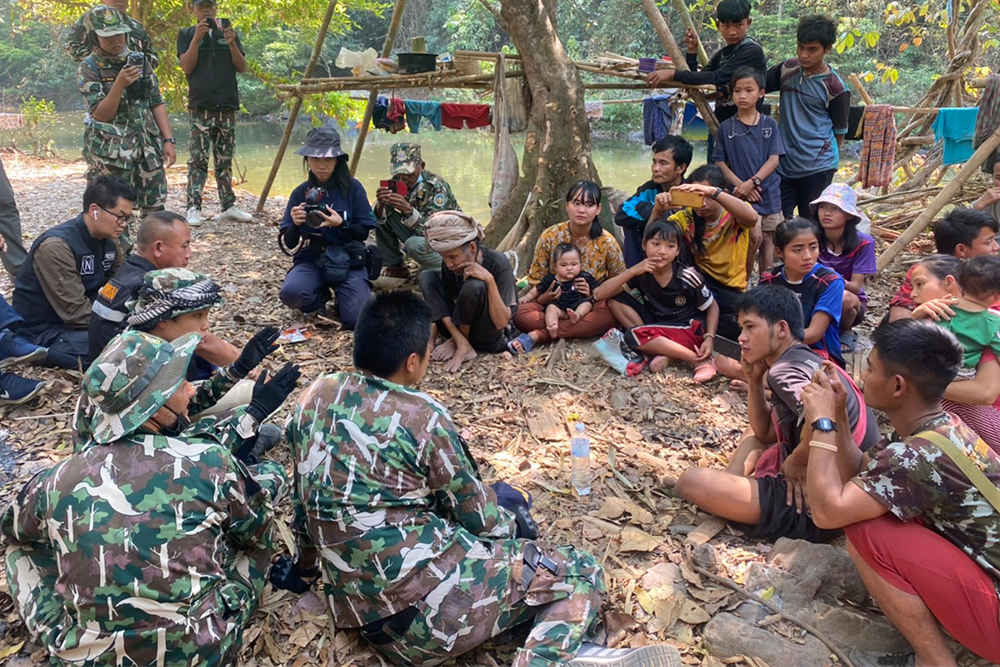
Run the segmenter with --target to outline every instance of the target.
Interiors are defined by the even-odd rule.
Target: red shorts
[[[702,323],[698,320],[692,320],[688,325],[673,325],[655,324],[643,325],[630,329],[625,336],[626,342],[634,349],[658,338],[665,338],[679,344],[692,351],[696,351],[704,341],[704,329]]]
[[[888,513],[880,517],[844,527],[844,531],[851,545],[879,577],[903,592],[920,597],[943,627],[961,644],[978,655],[995,663],[1000,663],[1000,603],[993,578],[961,550],[939,534],[914,522],[903,522]]]

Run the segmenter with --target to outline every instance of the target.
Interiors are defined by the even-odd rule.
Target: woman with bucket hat
[[[371,210],[366,192],[360,182],[352,177],[348,164],[348,157],[341,147],[340,136],[332,127],[312,128],[307,135],[305,145],[295,153],[303,156],[309,178],[291,193],[280,229],[279,240],[283,251],[293,256],[293,266],[286,276],[279,295],[280,301],[290,308],[308,313],[319,311],[334,293],[341,322],[345,328],[353,330],[362,307],[370,296],[368,257],[365,241],[377,222]]]

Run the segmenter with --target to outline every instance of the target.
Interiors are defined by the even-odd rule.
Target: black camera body
[[[328,206],[324,203],[327,193],[325,189],[317,187],[307,189],[305,196],[304,209],[306,216],[306,225],[315,228],[321,227],[325,220],[322,214],[329,214],[330,210]]]
[[[144,70],[145,53],[132,51],[127,56],[126,66],[135,67],[139,68],[141,72]]]

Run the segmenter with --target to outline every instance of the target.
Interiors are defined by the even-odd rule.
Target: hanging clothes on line
[[[974,142],[974,149],[990,137],[1000,125],[1000,75],[993,74],[987,77],[986,84],[981,94],[979,102],[979,113],[977,118]],[[986,173],[992,173],[993,162],[999,151],[994,151],[993,155],[983,163],[982,170]]]
[[[392,99],[385,96],[378,96],[373,110],[372,121],[374,127],[394,134],[399,132],[406,128],[405,120],[402,115],[393,116],[394,104],[400,102],[396,107],[402,104],[402,100]]]
[[[428,101],[404,100],[406,121],[411,133],[418,133],[422,119],[425,118],[429,121],[436,131],[441,131],[442,123],[441,103],[434,101]]]
[[[598,120],[603,119],[604,101],[602,100],[585,101],[585,110],[588,120]]]
[[[488,126],[491,122],[491,105],[479,104],[459,104],[445,103],[441,105],[442,125],[451,129],[463,129],[463,123],[470,129]]]
[[[977,119],[979,109],[975,107],[969,108],[940,108],[932,128],[936,141],[944,140],[943,166],[967,162],[974,152],[973,140],[975,135]]]
[[[675,116],[671,106],[672,95],[668,95],[647,97],[643,101],[643,127],[644,141],[646,145],[652,145],[668,135]]]
[[[889,186],[892,180],[896,141],[896,126],[892,105],[868,105],[865,110],[863,128],[863,144],[860,162],[860,170],[861,184],[863,188]]]

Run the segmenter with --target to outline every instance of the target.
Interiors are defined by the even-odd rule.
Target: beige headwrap
[[[432,214],[427,220],[424,227],[424,234],[427,244],[432,251],[440,253],[456,249],[473,240],[480,241],[484,235],[484,229],[471,215],[458,211],[443,211]]]

